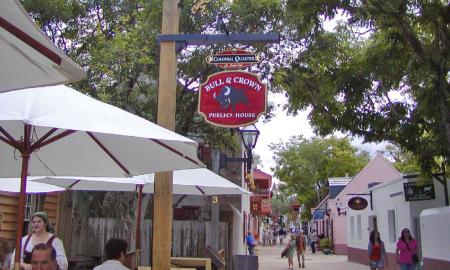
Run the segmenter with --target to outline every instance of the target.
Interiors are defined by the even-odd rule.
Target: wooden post
[[[152,267],[153,270],[170,270],[171,262],[172,226],[173,212],[172,208],[173,186],[173,176],[172,172],[155,173],[153,230]],[[177,63],[175,47],[175,42],[161,42],[160,47],[160,63],[159,80],[158,99],[157,124],[171,130],[175,130],[176,97],[177,75]],[[179,20],[179,10],[178,8],[179,0],[164,0],[163,6],[162,25],[162,34],[178,34]]]

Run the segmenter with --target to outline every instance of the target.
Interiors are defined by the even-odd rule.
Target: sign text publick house
[[[220,72],[210,75],[206,81],[200,85],[199,92],[199,113],[205,117],[206,121],[214,125],[226,127],[236,127],[245,126],[250,124],[256,122],[260,115],[266,113],[267,88],[266,84],[262,82],[256,74],[242,71],[233,70]]]

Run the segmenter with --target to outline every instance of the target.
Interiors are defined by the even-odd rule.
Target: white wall
[[[368,200],[369,204],[366,209],[359,211],[349,209],[347,213],[347,222],[350,226],[347,226],[347,242],[350,247],[361,249],[367,249],[371,230],[370,225],[369,217],[376,216],[377,220],[377,226],[383,241],[385,242],[386,252],[395,252],[397,238],[402,228],[409,227],[410,223],[409,203],[404,200],[403,192],[398,193],[403,190],[403,179],[398,179],[383,185],[382,188],[373,189],[373,210],[370,210],[370,196],[362,196]],[[393,241],[390,241],[389,236],[389,222],[388,211],[393,209],[395,213],[394,223],[395,221],[395,229]],[[362,238],[358,239],[358,215],[361,219]],[[351,232],[351,219],[352,215],[354,218],[354,233]],[[370,193],[368,191],[364,193]]]
[[[420,224],[422,235],[422,256],[426,258],[431,258],[446,261],[450,261],[450,207],[442,207],[438,208],[430,209],[423,210],[420,216]]]
[[[415,238],[419,239],[419,246],[423,240],[419,230],[419,216],[422,210],[439,206],[443,206],[445,202],[443,189],[443,185],[434,180],[436,198],[433,200],[410,202],[405,201],[403,190],[403,183],[409,181],[416,181],[416,179],[408,179],[399,178],[399,179],[383,184],[376,186],[372,188],[373,206],[374,211],[370,210],[370,197],[364,196],[369,202],[367,209],[356,211],[349,209],[347,213],[347,242],[349,247],[361,249],[366,249],[369,241],[370,230],[369,217],[376,216],[378,228],[382,239],[385,243],[387,252],[394,253],[396,248],[396,242],[400,235],[402,228],[409,228]],[[395,224],[395,234],[393,239],[389,239],[389,232],[394,223],[389,223],[389,210],[395,210],[395,215],[393,221]],[[362,238],[358,240],[357,233],[357,218],[359,214],[361,216],[362,230]],[[444,227],[447,235],[450,229],[450,223],[447,219]],[[354,217],[354,233],[351,232],[351,218]],[[447,248],[450,247],[450,241],[446,241]],[[429,233],[440,234],[431,230]],[[450,252],[446,252],[448,258]],[[417,221],[417,226],[413,223]],[[363,193],[369,193],[369,190]]]

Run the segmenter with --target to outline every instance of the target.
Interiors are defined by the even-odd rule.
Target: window
[[[395,214],[395,210],[388,210],[388,218],[389,236],[389,242],[394,243],[396,242],[396,229]]]
[[[361,215],[358,215],[357,218],[357,237],[358,239],[362,239],[362,228]]]
[[[355,237],[355,225],[354,216],[351,216],[350,221],[351,238],[352,239],[356,238]]]

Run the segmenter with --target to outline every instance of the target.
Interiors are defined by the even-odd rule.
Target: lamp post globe
[[[240,134],[246,149],[249,150],[253,149],[255,146],[260,133],[259,131],[254,124],[248,126],[241,128],[243,129],[239,129],[239,132]]]

